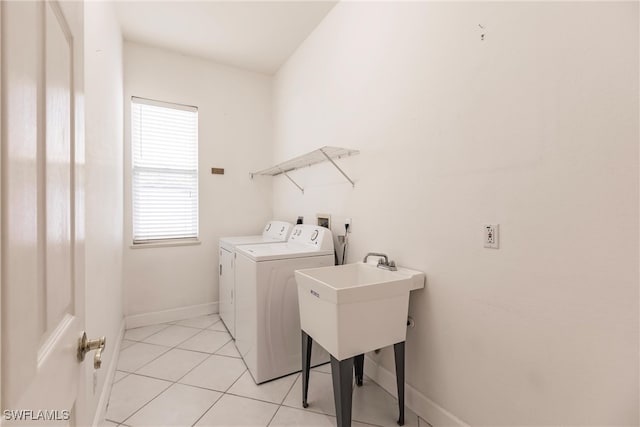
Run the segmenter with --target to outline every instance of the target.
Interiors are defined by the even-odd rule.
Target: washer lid
[[[249,258],[257,262],[264,261],[286,259],[291,259],[315,256],[320,256],[333,255],[333,250],[321,250],[307,245],[287,242],[253,245],[242,245],[236,247],[236,252]]]
[[[267,236],[259,235],[254,235],[250,236],[224,237],[219,239],[219,246],[231,252],[233,252],[236,246],[240,245],[257,244],[263,244],[280,242],[283,240],[276,238]]]

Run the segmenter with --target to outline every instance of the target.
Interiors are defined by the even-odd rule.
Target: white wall
[[[114,353],[123,320],[122,257],[123,222],[123,109],[122,39],[112,2],[87,2],[84,7],[85,13],[85,108],[86,144],[85,149],[86,253],[86,331],[90,339],[105,335],[107,346],[102,354],[103,368],[97,371],[98,379],[94,392],[92,353],[89,361],[85,362],[88,396],[87,411],[91,416],[98,410],[97,406],[110,365],[117,361]]]
[[[240,70],[208,61],[142,45],[126,42],[124,52],[125,98],[125,255],[124,259],[125,315],[133,315],[198,305],[218,301],[218,238],[225,235],[259,234],[263,225],[271,217],[271,182],[267,180],[249,180],[249,172],[271,165],[272,134],[271,119],[271,78],[265,75]],[[130,97],[135,96],[195,106],[199,107],[199,223],[200,245],[188,246],[132,249],[130,149],[129,133]],[[225,175],[211,175],[211,167],[225,167]]]
[[[407,383],[445,410],[472,425],[638,425],[638,193],[638,3],[372,3],[340,2],[277,74],[274,89],[275,161],[283,160],[327,144],[360,149],[361,155],[338,162],[357,179],[355,190],[329,165],[317,166],[295,173],[305,188],[304,196],[285,179],[274,179],[274,214],[283,218],[329,212],[336,218],[353,217],[349,261],[357,261],[368,251],[386,252],[401,265],[427,272],[427,288],[412,295],[410,313],[417,323],[407,336]],[[482,223],[500,223],[500,250],[482,249]],[[373,357],[393,373],[391,351]],[[415,409],[434,423],[443,413],[424,407]]]

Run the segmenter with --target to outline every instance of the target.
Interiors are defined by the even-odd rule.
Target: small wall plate
[[[316,215],[317,219],[317,225],[325,227],[329,229],[331,229],[331,215],[329,214],[318,214]]]

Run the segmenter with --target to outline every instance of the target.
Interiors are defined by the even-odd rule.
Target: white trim
[[[4,236],[4,232],[2,228],[2,207],[5,203],[4,198],[4,192],[2,192],[2,147],[4,144],[3,123],[5,119],[2,113],[2,105],[4,102],[4,98],[0,93],[0,319],[2,319],[2,293],[4,293],[3,284],[1,280],[2,276],[2,236]],[[0,384],[5,384],[2,380],[2,354],[4,350],[2,343],[2,333],[0,327]],[[0,4],[0,39],[2,36],[2,16],[3,4]],[[0,92],[2,92],[1,88],[2,84],[2,71],[4,67],[1,60],[0,62]],[[0,387],[0,402],[2,402],[2,387]],[[0,427],[2,426],[4,417],[0,417]],[[1,43],[0,45],[0,59],[2,57]]]
[[[410,385],[406,383],[405,388],[405,405],[433,427],[448,426],[469,427],[469,425],[437,404]],[[366,375],[388,392],[397,398],[396,374],[391,372],[376,362],[368,355],[365,356],[364,370]]]
[[[2,277],[2,236],[4,236],[4,232],[2,226],[2,208],[5,204],[4,195],[2,191],[2,148],[4,144],[3,124],[5,120],[4,116],[2,114],[2,105],[4,102],[4,97],[0,92],[0,320],[2,317],[2,299],[1,295],[5,292],[3,288],[4,285],[1,279]],[[2,365],[2,354],[4,350],[2,339],[2,333],[0,327],[0,384],[5,384],[2,380],[3,374]],[[2,20],[3,2],[0,6],[0,38],[3,36],[2,31]],[[1,60],[0,61],[0,91],[1,93],[3,71],[4,66]],[[2,387],[0,387],[0,402],[2,402]],[[2,426],[4,417],[0,417],[0,427]],[[0,58],[2,58],[2,54],[1,43],[0,46]],[[5,409],[2,406],[0,409]]]
[[[198,107],[189,105],[175,103],[162,101],[146,98],[131,96],[131,102],[134,103],[141,104],[166,108],[171,108],[176,109],[193,112],[198,112]]]
[[[219,302],[212,302],[210,303],[202,304],[159,311],[126,316],[125,321],[127,329],[180,320],[192,317],[207,315],[219,312],[218,306]]]
[[[166,239],[145,243],[135,243],[129,246],[132,249],[146,249],[153,248],[170,247],[185,246],[200,245],[201,241],[197,239]]]
[[[121,323],[120,330],[118,334],[117,340],[114,344],[114,348],[113,355],[110,359],[110,361],[98,402],[92,425],[94,427],[102,425],[106,415],[107,405],[108,403],[117,365],[118,357],[120,353],[121,345],[124,336],[125,328],[125,320],[123,319]]]

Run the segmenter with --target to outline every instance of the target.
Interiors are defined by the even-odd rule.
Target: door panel
[[[45,159],[45,173],[44,192],[46,196],[45,210],[46,214],[46,251],[45,255],[46,263],[45,288],[46,300],[47,336],[68,314],[73,316],[73,289],[71,255],[71,117],[71,41],[68,37],[68,29],[60,14],[56,15],[52,7],[45,7],[46,36],[45,41],[45,78],[46,118],[44,155]]]
[[[38,123],[38,58],[34,53],[39,50],[37,27],[41,5],[29,2],[2,2],[2,102],[2,171],[2,242],[3,342],[2,368],[3,384],[3,409],[17,406],[17,399],[26,389],[26,379],[34,376],[37,365],[38,339],[43,329],[38,327],[40,310],[34,310],[34,301],[38,301],[38,278],[42,271],[38,254],[38,186],[37,163]]]
[[[235,280],[234,276],[233,259],[234,254],[221,247],[219,251],[220,256],[219,261],[220,265],[219,270],[219,298],[220,308],[219,306],[220,315],[227,328],[232,336],[235,337],[235,321],[234,286]]]
[[[4,412],[3,425],[18,422],[37,425],[72,425],[81,421],[75,415],[83,371],[76,355],[78,341],[84,326],[83,316],[84,272],[82,251],[83,204],[77,195],[82,195],[82,182],[77,171],[83,146],[80,104],[82,84],[82,2],[6,2],[2,1],[1,6],[2,74],[2,305],[3,317],[2,354],[3,410],[9,410],[9,420]]]

